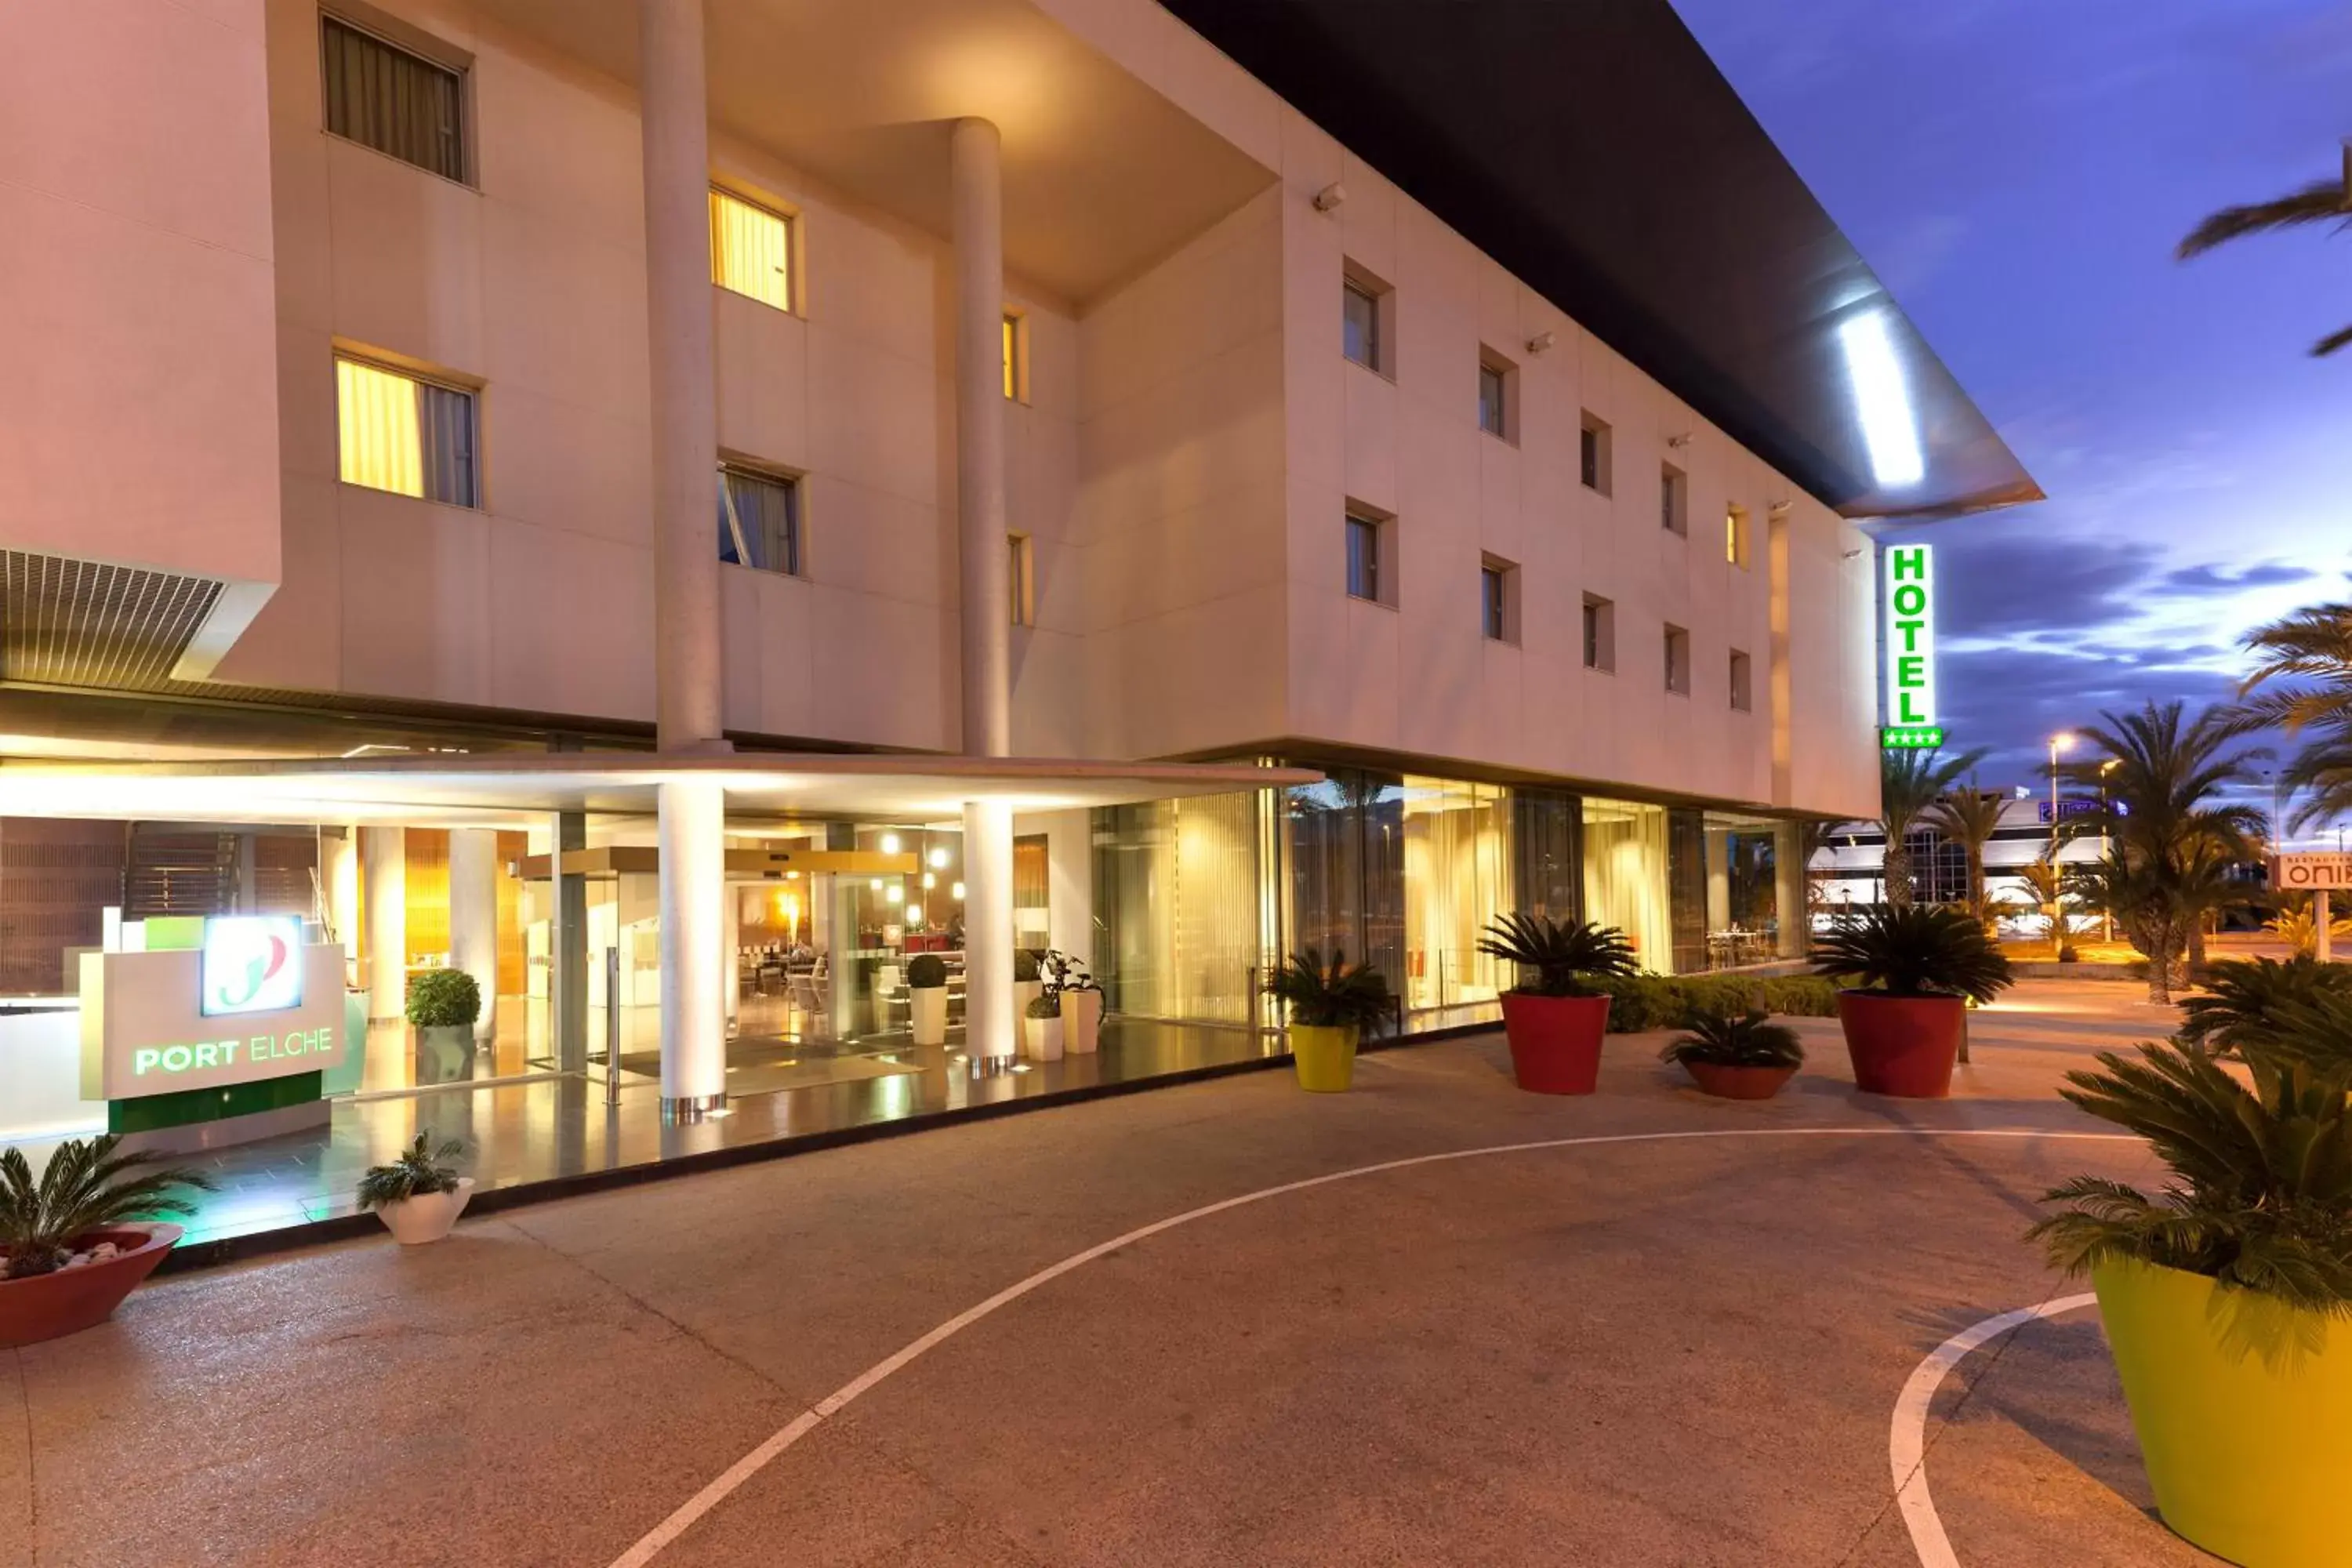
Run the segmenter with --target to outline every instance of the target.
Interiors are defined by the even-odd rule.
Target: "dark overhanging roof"
[[[1757,121],[1666,0],[1160,0],[1170,10],[1439,216],[1732,437],[1845,515],[1929,517],[2042,499],[2040,489]],[[1872,459],[1844,333],[1850,321],[1877,315],[1908,394],[1922,470],[1915,483],[1889,482]]]

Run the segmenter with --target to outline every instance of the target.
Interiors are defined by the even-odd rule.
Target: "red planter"
[[[1952,1073],[1965,1026],[1965,999],[1955,996],[1896,997],[1876,992],[1847,990],[1838,994],[1839,1015],[1858,1087],[1868,1092],[1905,1098],[1943,1098],[1948,1095]]]
[[[105,1321],[131,1290],[147,1278],[183,1235],[182,1227],[165,1223],[98,1231],[79,1239],[80,1245],[110,1240],[124,1249],[112,1259],[25,1279],[0,1279],[0,1348],[21,1346],[79,1331]]]
[[[1567,1095],[1593,1093],[1610,1006],[1610,997],[1549,997],[1507,991],[1500,999],[1517,1087],[1533,1092]]]
[[[1683,1063],[1700,1090],[1711,1096],[1734,1100],[1759,1100],[1773,1098],[1798,1070],[1796,1067],[1737,1066],[1699,1062]]]

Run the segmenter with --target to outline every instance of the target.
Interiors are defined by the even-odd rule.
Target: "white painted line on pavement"
[[[1101,1257],[1178,1226],[1272,1198],[1365,1176],[1433,1164],[1487,1156],[1614,1144],[1669,1142],[1721,1138],[1869,1137],[2035,1139],[2138,1142],[2128,1134],[2033,1129],[1916,1129],[1883,1126],[1726,1129],[1591,1135],[1479,1147],[1390,1160],[1286,1183],[1212,1203],[1133,1229],[1043,1268],[940,1324],[869,1368],[745,1455],[614,1561],[611,1568],[641,1568],[768,1464],[825,1420],[929,1351],[1031,1291]]]
[[[1925,1467],[1926,1426],[1933,1400],[1948,1373],[1974,1350],[2027,1323],[2095,1304],[2095,1295],[2084,1292],[1985,1319],[1945,1342],[1915,1369],[1897,1400],[1891,1425],[1889,1446],[1890,1467],[1900,1510],[1923,1568],[1958,1568],[1958,1563],[1931,1499]]]

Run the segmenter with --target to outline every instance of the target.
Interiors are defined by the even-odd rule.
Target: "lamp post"
[[[2108,800],[2106,785],[2106,774],[2118,764],[2120,759],[2111,758],[2101,764],[2099,771],[2101,829],[2100,852],[2103,862],[2110,852],[2108,830]],[[2102,909],[2102,940],[2104,943],[2112,943],[2112,910]]]
[[[2062,731],[2051,736],[2048,742],[2051,782],[2050,845],[2050,859],[2054,876],[2058,864],[2060,848],[2059,831],[2061,819],[2058,762],[2059,753],[2072,746],[2074,737],[2069,732]],[[2065,934],[2063,896],[2054,906],[2053,924],[2051,935],[2054,953],[2063,943]]]

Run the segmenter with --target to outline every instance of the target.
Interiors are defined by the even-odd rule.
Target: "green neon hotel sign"
[[[1934,573],[1931,547],[1924,543],[1887,547],[1884,556],[1883,610],[1886,722],[1881,732],[1882,745],[1888,749],[1929,749],[1942,745],[1946,734],[1937,721],[1935,654],[1933,637]]]

